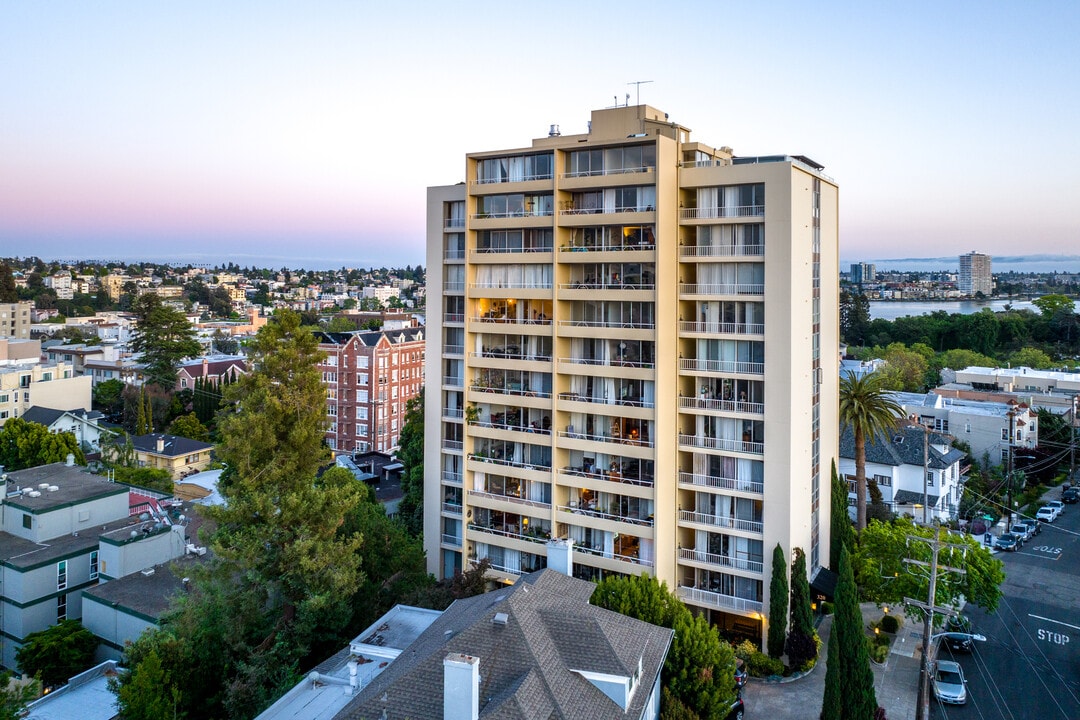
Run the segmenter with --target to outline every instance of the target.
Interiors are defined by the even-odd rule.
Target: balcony
[[[765,205],[756,205],[706,208],[681,208],[680,213],[680,220],[699,220],[764,217],[765,213]]]
[[[516,504],[535,508],[550,509],[551,504],[547,502],[531,500],[514,495],[510,495],[477,490],[472,490],[468,492],[470,500],[474,498],[486,498],[492,500],[510,502]]]
[[[451,218],[444,218],[444,223],[443,227],[445,231],[453,231],[465,229],[465,219],[462,217],[453,217]]]
[[[463,450],[463,442],[459,440],[443,439],[441,445],[442,449],[459,452]]]
[[[449,376],[444,376],[442,380],[443,387],[464,387],[464,383],[462,379],[457,377]]]
[[[550,398],[552,393],[543,391],[534,391],[525,389],[506,387],[496,387],[488,385],[479,385],[475,384],[469,386],[469,389],[474,392],[490,393],[523,397]]]
[[[564,476],[581,477],[594,480],[625,483],[645,487],[653,487],[655,478],[649,473],[643,473],[632,465],[634,460],[610,470],[592,467],[588,469],[578,466],[564,466],[560,471]]]
[[[550,471],[551,467],[547,465],[517,461],[501,458],[490,457],[476,453],[467,455],[469,459],[474,461],[494,464],[500,466],[517,468],[526,470],[543,471]]]
[[[442,544],[460,548],[462,545],[462,539],[459,537],[451,534],[443,533],[441,536],[441,540]]]
[[[520,282],[506,281],[500,281],[498,282],[485,282],[471,283],[469,286],[470,290],[485,289],[501,289],[524,290],[548,290],[552,289],[552,282],[530,282],[524,281]]]
[[[593,509],[571,505],[569,506],[558,506],[556,509],[563,512],[586,516],[598,519],[624,523],[641,526],[652,527],[654,523],[653,516],[643,517],[626,516],[608,513]]]
[[[482,212],[471,215],[471,219],[475,220],[496,219],[521,218],[542,217],[549,217],[553,215],[553,210],[549,207],[538,207],[530,209],[517,209],[500,212]]]
[[[444,292],[448,292],[459,293],[464,292],[465,284],[463,281],[444,281],[444,286],[443,288]]]
[[[655,328],[655,323],[650,321],[627,321],[605,320],[563,320],[559,321],[559,327],[587,327],[621,329],[640,329],[651,330]]]
[[[764,323],[712,322],[703,322],[679,321],[679,332],[690,333],[760,335],[764,335]]]
[[[554,247],[550,245],[532,246],[531,247],[521,246],[509,247],[511,246],[485,247],[478,247],[470,252],[470,258],[475,259],[488,255],[521,254],[551,253]]]
[[[567,283],[562,283],[558,286],[562,290],[651,290],[655,289],[655,283],[633,283],[606,281],[585,280]]]
[[[700,551],[689,548],[679,548],[679,559],[720,567],[759,573],[763,572],[763,562]]]
[[[621,242],[601,243],[589,245],[565,245],[560,247],[560,252],[599,252],[622,251],[650,251],[655,250],[655,243],[647,242],[627,243]],[[582,214],[569,211],[562,211],[562,214]]]
[[[641,447],[653,447],[654,443],[651,439],[645,439],[631,435],[624,436],[596,435],[574,431],[572,428],[565,431],[558,431],[558,437],[563,438],[576,439]]]
[[[679,472],[679,484],[685,486],[700,487],[763,494],[764,490],[763,482],[759,482],[683,472]]]
[[[444,502],[442,505],[442,512],[454,515],[460,516],[462,513],[462,505],[460,504]]]
[[[748,362],[729,360],[713,360],[690,358],[688,359],[680,359],[680,370],[687,371],[718,373],[727,373],[764,375],[764,362]]]
[[[574,551],[585,555],[607,559],[627,562],[645,567],[653,567],[653,561],[641,559],[638,555],[626,555],[613,552],[606,552],[601,548],[595,548],[583,545],[574,545]]]
[[[764,403],[759,403],[692,397],[679,395],[679,409],[693,409],[717,411],[731,413],[756,414],[764,414]]]
[[[519,324],[549,326],[552,324],[552,320],[546,317],[526,318],[522,318],[503,316],[499,316],[484,315],[471,317],[471,322],[475,323],[492,324]]]
[[[545,429],[535,424],[530,425],[510,424],[503,422],[493,422],[475,421],[470,423],[470,426],[474,427],[525,433],[549,436],[551,433],[550,429]]]
[[[655,403],[637,398],[605,398],[585,396],[572,392],[563,392],[558,395],[560,400],[626,407],[649,408],[653,408]],[[604,363],[591,363],[603,366],[610,366]],[[574,362],[568,359],[560,359],[569,362]]]
[[[465,260],[465,250],[462,248],[449,248],[444,251],[444,260]]]
[[[731,439],[681,434],[680,432],[679,439],[680,444],[689,447],[755,454],[764,454],[764,444],[760,442],[747,441]]]
[[[465,317],[463,313],[444,313],[443,318],[444,323],[464,323]]]
[[[443,345],[443,355],[463,355],[464,351],[464,345]]]
[[[618,175],[648,173],[655,172],[655,165],[644,165],[642,166],[613,168],[609,169],[602,168],[571,172],[562,173],[559,178],[568,179],[592,177]]]
[[[709,258],[738,257],[764,257],[764,243],[759,244],[741,245],[708,245],[704,246],[692,245],[684,245],[679,248],[680,259]]]
[[[445,419],[463,419],[464,415],[463,408],[458,407],[454,408],[447,407],[442,409],[442,417]]]
[[[761,612],[763,608],[762,602],[723,594],[718,592],[686,586],[679,586],[678,595],[684,602],[688,602],[698,605],[748,613],[755,612]]]
[[[463,481],[462,473],[446,470],[443,470],[441,477],[442,483],[457,486],[461,486]]]
[[[765,295],[764,283],[713,283],[705,284],[681,283],[679,286],[680,294],[685,296],[696,295],[718,296],[723,295]]]
[[[493,358],[517,360],[537,361],[550,362],[552,358],[550,355],[534,355],[521,352],[516,346],[504,347],[484,348],[481,353],[473,352],[468,353],[471,358]]]
[[[758,534],[763,534],[763,522],[735,518],[728,516],[721,516],[685,510],[679,510],[679,521],[720,528]]]
[[[524,533],[518,530],[516,525],[512,525],[502,528],[482,525],[475,523],[469,523],[468,527],[471,532],[477,532],[522,540],[535,543],[545,543],[548,541],[550,534],[544,531],[534,531],[528,528]]]

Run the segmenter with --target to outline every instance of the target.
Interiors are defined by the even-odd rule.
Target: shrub
[[[751,656],[760,648],[752,641],[747,639],[734,646],[734,653],[736,657],[748,663]]]
[[[833,604],[827,601],[823,601],[821,604],[823,614],[827,616],[832,615],[834,607]]]
[[[884,663],[889,653],[889,640],[888,636],[877,635],[873,636],[867,636],[866,640],[870,657],[873,661],[879,664]]]
[[[766,677],[774,675],[782,675],[784,671],[784,666],[781,660],[772,658],[765,654],[759,651],[754,651],[747,661],[748,672],[755,677]]]
[[[895,615],[885,614],[880,621],[880,626],[883,632],[892,633],[896,633],[901,626],[900,618]]]
[[[793,629],[787,636],[786,651],[792,670],[805,670],[808,662],[812,668],[812,662],[817,656],[817,645],[813,636],[809,636],[797,630]]]

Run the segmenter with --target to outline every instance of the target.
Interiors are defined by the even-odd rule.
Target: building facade
[[[586,134],[537,138],[529,147],[467,155],[465,184],[428,188],[428,330],[432,341],[427,370],[425,472],[425,543],[431,571],[443,577],[487,557],[495,575],[507,581],[546,564],[543,544],[549,535],[574,541],[574,575],[588,580],[615,574],[654,573],[724,630],[762,640],[769,582],[766,556],[776,544],[806,551],[811,572],[828,563],[829,462],[837,456],[837,352],[838,341],[838,189],[817,164],[802,156],[736,157],[731,150],[690,141],[690,131],[651,106],[636,106],[594,111]]]
[[[876,281],[876,267],[874,264],[862,263],[852,263],[850,266],[850,280],[852,284],[860,285],[867,283],[872,283]]]
[[[0,368],[0,426],[10,417],[19,417],[35,405],[66,410],[77,410],[91,407],[92,386],[90,377],[74,375],[72,364],[61,361],[53,363],[19,364]]]
[[[327,390],[327,442],[333,450],[346,453],[387,452],[396,447],[405,418],[406,404],[424,387],[425,330],[417,327],[382,331],[333,333],[315,332],[320,348],[327,354],[320,367]]]
[[[0,303],[0,337],[6,337],[20,339],[30,339],[32,301],[26,301],[14,303]]]
[[[959,256],[959,267],[958,288],[961,294],[973,296],[981,292],[985,296],[991,296],[993,292],[992,264],[991,256],[972,252],[967,254]]]

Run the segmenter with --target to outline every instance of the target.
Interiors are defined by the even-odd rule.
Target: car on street
[[[1071,487],[1064,490],[1062,494],[1062,502],[1066,504],[1074,504],[1080,501],[1080,488],[1075,487]]]
[[[1064,504],[1062,501],[1054,500],[1052,501],[1048,501],[1044,506],[1055,509],[1059,515],[1063,513],[1064,509]]]
[[[1039,518],[1024,518],[1019,521],[1027,526],[1028,526],[1031,536],[1037,535],[1041,533],[1041,523]]]
[[[964,632],[947,632],[942,635],[942,641],[951,651],[967,652],[971,652],[973,648],[973,639],[970,633]]]
[[[1003,533],[996,541],[995,546],[998,550],[1007,551],[1015,551],[1019,549],[1019,541],[1017,537],[1011,533]]]
[[[746,684],[748,680],[748,673],[745,662],[741,658],[736,658],[736,667],[734,673],[734,677],[736,690],[741,690]]]
[[[737,696],[730,708],[728,713],[725,718],[725,720],[743,720],[744,716],[744,702],[741,696]]]
[[[1010,528],[1009,532],[1017,537],[1018,541],[1021,545],[1032,537],[1031,532],[1027,525],[1016,521]]]
[[[939,659],[936,663],[933,679],[933,685],[936,698],[943,703],[959,705],[967,704],[966,682],[961,667],[957,662]]]
[[[1053,508],[1044,506],[1039,509],[1036,514],[1037,521],[1052,523],[1057,519],[1057,514]]]

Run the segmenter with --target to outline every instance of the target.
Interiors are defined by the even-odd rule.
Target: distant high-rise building
[[[962,294],[974,296],[979,293],[989,297],[993,291],[993,285],[991,256],[974,252],[959,256],[959,270],[958,289]]]
[[[861,285],[864,283],[870,283],[875,281],[876,277],[876,268],[875,264],[863,263],[853,263],[850,267],[850,277],[853,284]]]
[[[32,301],[21,301],[13,303],[0,303],[0,337],[5,337],[19,339],[30,339],[31,311],[34,305]]]
[[[838,454],[838,188],[817,163],[803,156],[736,157],[730,149],[691,141],[689,131],[651,106],[595,110],[587,133],[561,136],[557,129],[521,148],[467,154],[464,184],[428,188],[428,334],[425,465],[425,542],[430,570],[443,578],[487,558],[493,577],[507,581],[547,564],[547,537],[573,539],[572,574],[585,580],[647,572],[669,583],[683,600],[728,632],[764,640],[772,547],[804,549],[812,572],[829,563],[830,463]]]

